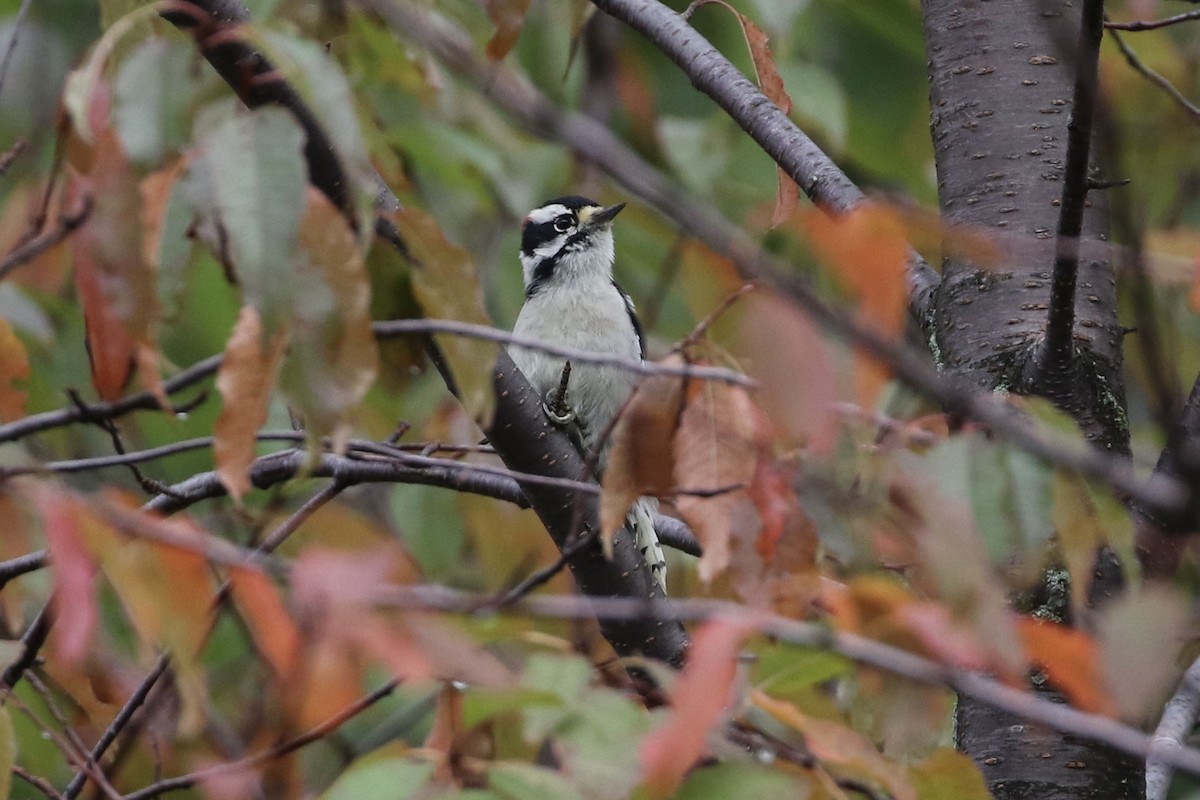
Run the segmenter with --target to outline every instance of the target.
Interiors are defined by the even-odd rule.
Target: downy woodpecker
[[[630,298],[613,279],[614,243],[611,224],[625,203],[604,207],[579,195],[555,199],[531,211],[524,219],[520,254],[525,286],[525,301],[514,327],[514,334],[569,348],[641,361],[645,354],[642,330]],[[578,423],[585,449],[593,453],[599,443],[597,468],[603,473],[610,441],[598,441],[635,386],[636,375],[616,367],[572,363],[568,381],[566,403]],[[513,348],[512,359],[543,398],[552,419],[566,359],[523,348]],[[651,498],[640,498],[629,511],[625,525],[665,592],[665,561],[652,520],[658,503]]]

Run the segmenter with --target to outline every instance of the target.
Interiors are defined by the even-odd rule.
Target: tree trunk
[[[948,219],[994,232],[1003,255],[1000,264],[984,266],[951,259],[943,263],[943,278],[934,304],[933,352],[943,372],[965,378],[984,389],[1046,396],[1077,420],[1092,443],[1110,452],[1129,453],[1121,364],[1122,328],[1117,319],[1115,282],[1108,245],[1108,216],[1104,193],[1092,190],[1084,216],[1073,329],[1074,357],[1071,369],[1051,375],[1032,370],[1034,354],[1045,333],[1076,65],[1080,22],[1079,3],[1063,0],[922,0],[930,85],[931,119],[941,210]],[[1131,798],[1144,796],[1142,764],[1096,744],[1042,729],[963,698],[956,712],[957,745],[980,765],[995,798]]]

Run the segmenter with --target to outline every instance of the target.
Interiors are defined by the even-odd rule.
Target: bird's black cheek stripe
[[[553,220],[542,223],[526,223],[523,229],[521,249],[526,256],[532,256],[537,248],[560,235],[554,228]]]
[[[538,262],[533,271],[533,277],[526,289],[525,295],[527,299],[533,297],[552,276],[558,262],[558,258],[557,255],[545,258]]]

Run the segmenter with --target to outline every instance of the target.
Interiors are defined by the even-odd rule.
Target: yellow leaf
[[[29,377],[29,360],[24,345],[16,335],[7,320],[0,318],[0,421],[9,422],[25,416],[26,392],[13,385],[18,381],[23,381]]]

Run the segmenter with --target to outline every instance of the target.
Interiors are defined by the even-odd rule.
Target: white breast
[[[577,280],[569,291],[553,284],[542,287],[522,308],[514,329],[516,335],[584,351],[616,356],[633,361],[640,361],[640,344],[621,293],[611,283],[598,278],[592,285],[581,286]],[[630,371],[573,362],[568,387],[568,402],[587,429],[585,442],[590,448],[627,398],[638,378]],[[514,361],[542,396],[559,385],[565,358],[515,347],[510,352]]]

